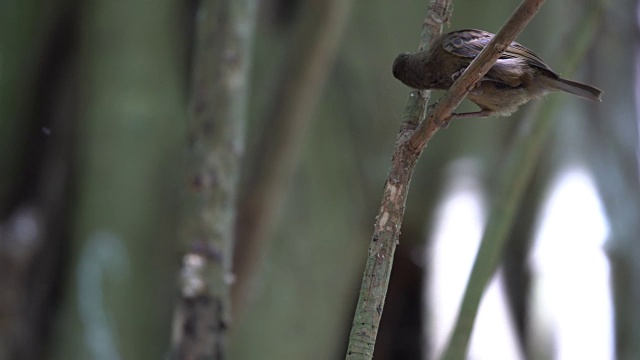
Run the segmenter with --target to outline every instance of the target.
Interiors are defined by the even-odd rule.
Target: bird
[[[601,101],[603,92],[596,87],[562,78],[554,71],[535,53],[517,42],[512,42],[485,75],[470,91],[467,98],[479,106],[481,111],[453,114],[456,118],[471,117],[508,116],[517,110],[519,106],[533,99],[542,97],[551,91],[563,91],[593,101]],[[419,90],[436,89],[447,90],[491,40],[495,35],[487,31],[475,29],[464,29],[447,33],[438,37],[431,48],[417,53],[401,53],[394,61],[392,70],[394,77],[409,87]]]

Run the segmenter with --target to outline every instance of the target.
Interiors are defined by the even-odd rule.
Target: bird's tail
[[[600,89],[594,87],[589,85],[573,81],[560,78],[555,79],[547,78],[547,79],[551,80],[551,86],[558,90],[564,91],[589,100],[596,101],[602,101],[601,97],[603,93]]]

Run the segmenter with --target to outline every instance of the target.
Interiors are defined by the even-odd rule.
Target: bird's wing
[[[452,54],[463,57],[475,58],[493,38],[494,34],[482,30],[472,29],[466,29],[449,33],[444,35],[442,43],[443,49]],[[551,68],[538,56],[533,52],[527,48],[516,42],[512,42],[510,46],[503,52],[499,59],[524,59],[529,65],[537,67],[541,69],[549,71],[555,74]]]

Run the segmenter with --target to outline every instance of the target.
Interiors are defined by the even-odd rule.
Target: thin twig
[[[423,23],[418,51],[423,51],[429,48],[435,40],[442,32],[442,28],[444,24],[448,24],[453,9],[452,4],[452,0],[433,0],[429,5],[428,11]]]
[[[417,160],[421,151],[412,151],[406,145],[410,134],[420,122],[424,121],[430,92],[425,92],[422,97],[418,91],[411,91],[403,116],[403,123],[397,139],[391,168],[384,189],[382,204],[377,217],[368,257],[350,335],[346,359],[372,359],[378,330],[392,266],[395,249],[399,236],[409,184]],[[443,25],[447,23],[451,12],[452,0],[432,0],[427,11],[420,40],[419,50],[423,50],[441,34]]]
[[[509,20],[488,45],[469,66],[462,76],[458,79],[425,120],[423,116],[426,110],[426,103],[417,92],[411,92],[403,117],[404,122],[401,128],[396,144],[391,167],[384,189],[380,209],[377,217],[371,242],[349,340],[346,359],[372,359],[376,338],[385,300],[396,245],[398,241],[411,177],[418,159],[427,143],[440,128],[447,125],[453,111],[471,89],[487,72],[506,48],[539,10],[544,0],[524,0]],[[424,25],[425,29],[421,37],[421,48],[436,37],[433,31],[440,35],[441,27],[430,25],[434,19],[448,20],[451,2],[434,0],[429,8]],[[439,10],[443,12],[433,13]]]

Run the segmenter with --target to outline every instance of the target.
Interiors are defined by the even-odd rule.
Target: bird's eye
[[[454,37],[451,42],[453,46],[457,48],[461,48],[464,44],[464,41],[459,37]]]

